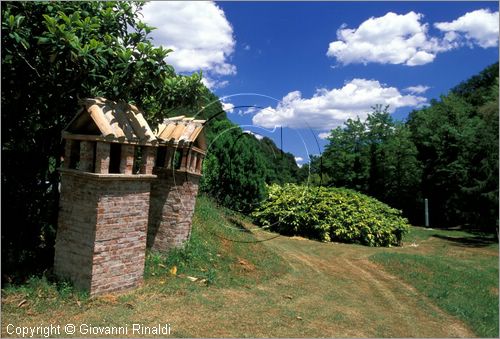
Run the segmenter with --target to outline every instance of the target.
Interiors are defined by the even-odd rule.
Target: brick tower
[[[135,106],[99,98],[82,100],[82,108],[62,133],[65,145],[64,167],[60,169],[61,179],[60,207],[55,248],[54,270],[58,276],[70,279],[76,287],[90,291],[90,295],[132,288],[142,283],[143,276],[146,244],[151,182],[157,178],[152,173],[156,155],[158,141],[141,113]]]
[[[179,246],[189,239],[196,197],[206,145],[203,129],[205,121],[181,116],[165,120],[154,134],[138,108],[126,103],[97,98],[83,100],[81,109],[63,132],[65,151],[63,166],[60,170],[61,178],[60,208],[55,249],[54,270],[57,276],[70,279],[77,288],[88,290],[91,295],[128,289],[138,286],[143,279],[146,246],[165,252],[171,248]]]
[[[158,126],[156,135],[159,142],[157,163],[153,173],[157,175],[157,179],[152,183],[151,190],[150,216],[148,230],[148,246],[156,251],[166,252],[172,248],[181,246],[190,236],[195,203],[202,167],[202,163],[205,156],[206,144],[203,128],[205,121],[180,116],[168,119]]]

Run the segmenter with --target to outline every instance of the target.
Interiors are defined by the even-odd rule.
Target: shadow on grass
[[[468,247],[486,247],[498,243],[494,236],[477,235],[470,237],[455,237],[436,234],[431,235],[436,238],[449,241],[454,243],[459,246]]]
[[[248,229],[247,229],[241,221],[236,219],[237,218],[230,217],[225,220],[228,220],[231,224],[231,225],[235,226],[238,230],[248,233],[253,233]]]

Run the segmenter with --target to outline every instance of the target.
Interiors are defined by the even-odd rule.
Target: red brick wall
[[[61,179],[60,205],[57,235],[55,246],[54,270],[57,275],[72,280],[74,284],[77,288],[89,290],[90,286],[92,271],[92,261],[95,236],[96,214],[96,208],[98,200],[98,195],[94,194],[95,189],[90,181],[86,177],[67,175],[62,172]]]
[[[61,191],[59,221],[56,243],[55,264],[55,273],[61,276],[70,278],[77,287],[89,289],[91,295],[132,288],[140,284],[143,278],[149,205],[151,176],[135,176],[132,180],[130,176],[116,175],[95,175],[62,170],[61,175]]]
[[[151,195],[149,215],[148,236],[148,247],[158,251],[167,251],[172,248],[182,246],[189,238],[191,232],[192,220],[198,189],[198,185],[200,176],[163,169],[156,169],[155,173],[159,176],[151,185]]]

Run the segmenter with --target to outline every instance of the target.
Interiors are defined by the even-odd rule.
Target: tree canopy
[[[62,152],[61,131],[77,111],[79,98],[101,96],[115,100],[119,99],[135,103],[147,113],[146,119],[153,123],[168,115],[170,109],[178,107],[193,107],[199,104],[203,89],[200,73],[182,77],[167,63],[169,50],[153,46],[149,37],[152,28],[141,22],[139,18],[141,2],[1,2],[2,26],[2,186],[4,194],[2,199],[3,215],[2,248],[4,271],[32,271],[32,264],[51,262],[58,207],[58,169]]]
[[[322,175],[321,184],[351,188],[369,194],[397,208],[403,209],[408,217],[416,224],[423,224],[423,198],[429,198],[431,224],[437,227],[461,226],[489,231],[498,227],[498,159],[499,155],[498,124],[498,62],[470,79],[460,84],[438,100],[432,100],[428,107],[411,112],[406,123],[393,121],[386,108],[377,105],[365,121],[348,120],[345,125],[332,130],[324,154],[311,160],[311,172],[316,175],[315,183],[319,181],[318,174]]]

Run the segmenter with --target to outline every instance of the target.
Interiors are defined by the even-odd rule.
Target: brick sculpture
[[[63,166],[60,170],[61,178],[60,208],[55,250],[54,270],[58,276],[70,279],[76,287],[90,291],[91,295],[133,288],[142,284],[146,246],[158,251],[166,252],[171,248],[183,245],[189,238],[191,230],[191,222],[206,145],[202,130],[204,121],[181,117],[167,119],[154,134],[139,109],[132,105],[98,98],[82,100],[83,108],[64,130],[65,153]]]

